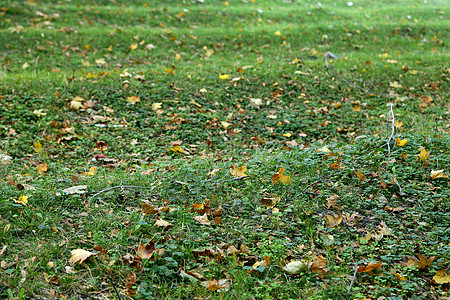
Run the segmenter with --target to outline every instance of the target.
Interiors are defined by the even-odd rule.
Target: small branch
[[[109,278],[110,283],[112,286],[119,300],[123,300],[122,299],[119,292],[118,291],[115,284],[114,283],[114,282],[111,277],[107,275],[108,280]]]
[[[351,290],[353,285],[356,278],[357,271],[358,267],[357,263],[355,261],[355,268],[352,280],[348,290],[348,292],[349,294]]]
[[[104,192],[106,192],[115,189],[119,188],[124,189],[152,189],[155,187],[151,187],[135,186],[113,186],[115,187],[110,187],[100,191],[95,194],[89,198],[89,202],[94,198],[100,194]]]
[[[388,140],[387,142],[388,150],[388,155],[390,155],[390,142],[394,135],[395,131],[395,119],[393,111],[393,104],[391,103],[389,103],[390,108],[389,115],[389,119],[391,122],[391,135]]]
[[[342,78],[340,79],[342,80],[347,83],[347,84],[352,85],[357,88],[369,94],[373,94],[371,92],[365,89],[354,83],[348,81]]]

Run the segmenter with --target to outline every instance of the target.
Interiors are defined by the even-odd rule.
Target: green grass
[[[34,1],[0,1],[0,266],[0,297],[9,299],[44,298],[73,299],[88,298],[185,299],[377,299],[382,296],[391,299],[436,299],[448,297],[448,283],[435,274],[450,273],[449,205],[450,192],[448,178],[431,179],[431,171],[450,173],[448,26],[449,5],[444,1],[359,1],[350,6],[346,2],[268,1],[132,1]],[[76,248],[95,253],[81,264],[68,262]],[[271,177],[283,167],[292,180],[289,184],[272,184]],[[310,266],[291,275],[282,269],[286,264],[302,260]],[[387,143],[390,135],[389,102],[399,123],[388,150]],[[360,272],[353,278],[355,266],[366,267],[372,260],[383,265],[370,272]],[[138,257],[137,246],[156,247],[150,259]],[[247,167],[245,178],[235,179],[229,170],[235,165]],[[78,194],[66,194],[64,189],[85,184],[86,188]],[[195,218],[206,213],[211,225],[200,224]],[[154,225],[158,218],[171,223],[170,229]],[[262,205],[280,197],[275,209]],[[70,101],[81,98],[81,107],[75,110]],[[20,196],[28,196],[27,206],[16,202]],[[337,55],[337,59],[324,59],[326,51]],[[398,146],[395,139],[407,139],[407,145]],[[129,103],[128,97],[139,97],[139,103]],[[155,215],[143,202],[159,210]],[[179,139],[181,152],[173,147]]]

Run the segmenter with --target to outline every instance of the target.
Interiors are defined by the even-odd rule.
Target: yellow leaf
[[[204,88],[203,88],[201,89],[200,90],[201,93],[205,93],[208,91]]]
[[[75,109],[73,110],[77,110],[81,108],[82,107],[82,103],[80,101],[73,99],[70,103],[70,108]]]
[[[20,204],[24,206],[26,206],[28,202],[28,196],[24,195],[21,195],[18,200],[14,200],[14,202]]]
[[[70,263],[75,263],[79,262],[80,264],[84,262],[87,258],[95,254],[91,252],[81,249],[71,250],[71,257],[69,260]]]
[[[181,55],[177,53],[175,56],[176,61],[177,60],[181,59]]]
[[[430,154],[430,151],[426,151],[426,150],[423,146],[420,150],[419,157],[420,160],[424,161],[428,159]]]
[[[130,96],[132,97],[127,97],[127,101],[132,104],[134,104],[138,102],[140,102],[140,96]]]
[[[225,74],[221,75],[219,75],[219,79],[224,80],[229,79],[229,75]]]
[[[438,178],[448,178],[448,175],[446,174],[444,174],[444,169],[435,171],[432,170],[430,175],[433,180],[437,179]]]
[[[173,75],[174,75],[174,70],[170,68],[164,68],[167,73]]]
[[[89,176],[93,176],[95,175],[97,171],[97,167],[93,166],[92,168],[91,166],[88,172],[84,172],[83,175]]]
[[[402,85],[401,85],[396,81],[392,82],[390,82],[390,87],[397,88],[402,88]]]
[[[136,43],[130,45],[130,49],[133,51],[137,49],[138,48],[138,44]]]
[[[281,167],[279,171],[272,176],[271,180],[272,184],[277,184],[280,182],[282,182],[284,184],[289,184],[293,181],[292,180],[290,176],[286,176],[284,175],[285,167]]]
[[[152,106],[152,110],[156,111],[162,107],[162,103],[153,103]]]
[[[404,125],[404,122],[400,122],[397,120],[395,120],[395,127],[399,129],[400,128]]]
[[[172,151],[176,153],[184,153],[183,149],[179,148],[181,147],[177,145],[174,146],[170,148],[167,149],[171,151]]]
[[[419,258],[414,257],[416,256],[409,256],[409,260],[406,262],[406,266],[411,267],[417,267],[420,269],[424,269],[429,267],[435,259],[435,257],[434,256],[428,257],[428,258],[420,254],[418,256]]]
[[[233,124],[230,123],[225,121],[221,121],[221,123],[224,129],[227,130],[227,128],[231,125]]]
[[[39,117],[46,116],[47,114],[48,113],[44,113],[43,110],[44,109],[40,109],[38,110],[34,110],[33,113],[34,114]]]
[[[341,223],[343,218],[342,214],[338,215],[340,216],[334,215],[335,216],[329,215],[325,215],[325,219],[327,223],[327,228],[331,228],[336,226],[340,224]]]
[[[106,62],[104,58],[99,58],[101,59],[95,59],[95,63],[99,66],[107,65],[106,64]]]
[[[285,137],[289,137],[288,138],[292,136],[292,134],[291,133],[287,133],[282,135]]]
[[[406,145],[407,143],[407,139],[403,139],[397,138],[396,141],[397,146],[400,146],[401,147]]]
[[[433,278],[433,279],[436,283],[441,284],[450,283],[450,274],[446,274],[446,272],[445,270],[441,270],[436,273],[436,274]]]
[[[237,162],[234,166],[229,168],[230,170],[231,176],[232,174],[234,178],[238,178],[242,177],[247,176],[245,173],[247,169],[248,168],[244,165],[239,168]]]
[[[280,31],[276,31],[274,34],[277,36],[281,36],[281,32]]]
[[[41,152],[43,149],[43,148],[40,142],[38,141],[34,143],[33,144],[35,148],[36,153],[37,152]]]

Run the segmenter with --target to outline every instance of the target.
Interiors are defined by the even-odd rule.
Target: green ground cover
[[[449,194],[450,150],[448,38],[449,4],[445,1],[206,1],[48,1],[0,1],[0,297],[14,299],[130,299],[444,299],[449,296],[450,267]]]

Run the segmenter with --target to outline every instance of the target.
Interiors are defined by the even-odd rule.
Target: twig
[[[387,142],[388,150],[388,155],[390,155],[390,142],[394,135],[395,131],[395,119],[393,111],[393,104],[391,103],[389,103],[390,108],[389,115],[389,119],[391,122],[391,135],[388,140]]]
[[[112,286],[119,300],[123,300],[122,299],[119,292],[118,291],[115,284],[114,283],[114,282],[111,277],[107,275],[108,280],[109,278],[110,283]]]
[[[347,83],[347,84],[352,85],[357,88],[358,88],[363,91],[367,93],[372,94],[371,92],[365,89],[354,83],[348,81],[342,78],[340,79],[342,80]]]
[[[358,267],[357,263],[355,261],[355,269],[351,283],[348,290],[348,292],[349,294],[351,290],[353,285],[356,278],[357,271]]]
[[[110,187],[102,190],[98,192],[89,198],[89,202],[94,198],[100,194],[104,192],[106,192],[115,189],[119,188],[124,189],[152,189],[155,187],[151,187],[135,186],[113,186],[115,187]]]

